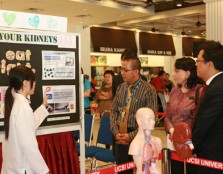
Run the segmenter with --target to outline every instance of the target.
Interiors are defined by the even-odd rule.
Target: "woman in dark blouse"
[[[97,92],[95,97],[98,102],[98,110],[100,114],[100,115],[104,112],[106,111],[110,111],[110,108],[113,100],[112,91],[112,80],[114,76],[114,72],[111,70],[106,70],[104,73],[104,83],[101,87]]]

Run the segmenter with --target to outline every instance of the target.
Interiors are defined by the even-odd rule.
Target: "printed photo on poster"
[[[43,91],[46,91],[46,95],[48,96],[48,103],[47,107],[49,114],[49,115],[53,115],[71,113],[76,113],[76,101],[75,86],[73,85],[65,85],[61,86],[43,86]]]
[[[0,118],[4,118],[4,104],[5,94],[8,87],[9,86],[1,86],[0,89]]]
[[[70,51],[42,51],[42,79],[45,80],[57,80],[62,79],[60,80],[71,79],[75,79],[75,53]]]

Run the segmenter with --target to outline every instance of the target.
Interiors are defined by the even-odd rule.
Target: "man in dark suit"
[[[199,158],[216,161],[223,162],[223,46],[219,42],[211,41],[206,41],[201,47],[198,57],[196,61],[197,70],[197,74],[200,78],[206,82],[207,86],[206,91],[204,95],[197,111],[192,129],[192,141],[194,145],[194,153]],[[215,169],[197,166],[196,173],[199,174],[222,174],[223,171]]]

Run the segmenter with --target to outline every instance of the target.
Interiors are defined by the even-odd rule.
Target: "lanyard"
[[[124,100],[124,106],[128,105],[127,104],[132,98],[136,91],[139,87],[142,81],[142,79],[140,79],[140,80],[136,86],[134,87],[133,91],[127,100],[126,100],[128,92],[128,86],[130,85],[126,84],[126,90]]]

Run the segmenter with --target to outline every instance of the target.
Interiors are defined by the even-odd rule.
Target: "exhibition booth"
[[[49,168],[51,173],[58,174],[64,173],[68,174],[73,173],[80,173],[80,164],[78,155],[76,150],[75,141],[72,135],[72,131],[81,129],[82,120],[80,120],[83,110],[82,108],[83,104],[83,84],[83,80],[80,74],[80,35],[73,33],[66,33],[67,27],[67,19],[59,17],[7,11],[0,11],[0,16],[4,17],[1,24],[0,39],[0,45],[1,49],[0,53],[1,57],[0,104],[0,142],[4,141],[5,137],[3,129],[4,125],[4,98],[6,90],[8,87],[8,77],[10,69],[19,65],[24,65],[31,68],[35,75],[38,85],[36,85],[35,94],[29,97],[30,103],[33,110],[42,104],[43,97],[43,91],[46,91],[49,116],[46,118],[37,131],[37,139],[40,151]],[[0,148],[0,163],[2,166],[2,148]],[[13,17],[10,22],[7,17]],[[84,143],[82,135],[80,139]],[[82,159],[85,156],[81,153]],[[48,32],[42,31],[43,30],[48,30]],[[60,23],[61,25],[56,25]]]
[[[30,99],[32,108],[35,109],[41,104],[43,91],[46,90],[48,98],[49,115],[45,120],[37,131],[37,138],[40,150],[52,173],[85,173],[85,155],[84,146],[81,145],[80,159],[78,156],[74,140],[71,132],[75,130],[80,130],[80,143],[84,145],[84,134],[83,125],[84,121],[83,100],[83,80],[79,70],[82,65],[81,52],[81,40],[83,39],[80,34],[72,33],[66,33],[66,19],[60,17],[30,14],[26,14],[15,12],[1,11],[2,16],[5,14],[16,16],[15,21],[10,22],[6,20],[1,25],[0,39],[1,53],[1,63],[0,100],[1,104],[0,121],[0,140],[4,141],[4,134],[3,129],[4,123],[3,119],[4,95],[8,85],[7,81],[9,70],[13,67],[22,64],[32,68],[36,75],[36,79],[38,83],[35,95],[31,96]],[[171,73],[173,63],[176,57],[189,56],[193,56],[193,49],[191,46],[195,42],[200,42],[202,39],[151,33],[130,31],[131,30],[119,30],[96,27],[91,27],[89,34],[92,41],[92,49],[88,59],[89,63],[92,75],[96,76],[98,87],[103,79],[102,74],[107,67],[115,71],[120,65],[120,54],[126,48],[132,49],[138,56],[141,60],[142,66],[142,72],[150,80],[151,74],[156,75],[163,69]],[[177,53],[180,49],[181,53]],[[48,30],[46,32],[41,30]],[[175,43],[181,43],[180,45]]]

